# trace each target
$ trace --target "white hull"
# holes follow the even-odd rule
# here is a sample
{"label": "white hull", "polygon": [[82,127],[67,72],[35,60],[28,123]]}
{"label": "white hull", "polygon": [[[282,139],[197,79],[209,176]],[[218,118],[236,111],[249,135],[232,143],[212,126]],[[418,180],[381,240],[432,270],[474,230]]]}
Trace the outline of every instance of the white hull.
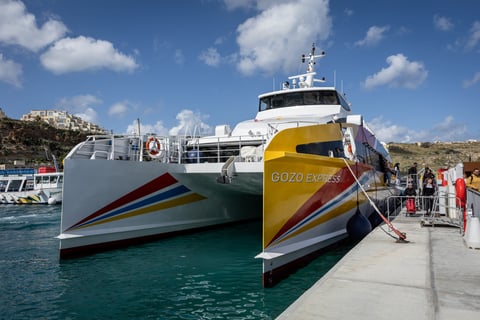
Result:
{"label": "white hull", "polygon": [[[65,161],[64,198],[62,211],[67,214],[62,215],[60,240],[60,252],[63,257],[129,243],[133,243],[146,238],[159,237],[194,229],[261,217],[262,209],[262,163],[236,163],[236,177],[228,184],[221,184],[216,181],[220,174],[222,163],[188,164],[177,164],[154,162],[145,162],[68,159]],[[95,180],[95,188],[90,187]],[[103,208],[103,212],[95,216]],[[97,190],[102,190],[100,195]],[[84,223],[78,224],[83,219]]]}
{"label": "white hull", "polygon": [[4,192],[0,193],[0,203],[3,204],[60,204],[62,201],[62,189],[61,187],[55,188],[39,190],[35,190],[16,192]]}

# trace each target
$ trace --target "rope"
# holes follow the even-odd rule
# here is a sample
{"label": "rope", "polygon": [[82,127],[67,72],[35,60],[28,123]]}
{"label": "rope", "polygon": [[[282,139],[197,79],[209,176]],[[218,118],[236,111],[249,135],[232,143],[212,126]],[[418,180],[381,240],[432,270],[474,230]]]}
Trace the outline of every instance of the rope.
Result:
{"label": "rope", "polygon": [[397,241],[406,241],[406,234],[401,232],[393,226],[393,224],[382,214],[381,213],[378,208],[368,195],[367,193],[357,178],[352,169],[348,163],[346,159],[343,158],[344,161],[350,172],[354,178],[356,182],[362,191],[364,193],[370,204],[375,210],[380,217],[394,232],[398,237]]}

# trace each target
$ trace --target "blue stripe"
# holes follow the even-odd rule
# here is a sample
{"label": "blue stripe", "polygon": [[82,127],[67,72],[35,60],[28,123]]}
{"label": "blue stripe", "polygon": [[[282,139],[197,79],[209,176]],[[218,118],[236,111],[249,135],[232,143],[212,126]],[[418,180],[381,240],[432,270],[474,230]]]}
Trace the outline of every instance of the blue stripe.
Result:
{"label": "blue stripe", "polygon": [[[283,239],[292,233],[301,228],[327,211],[331,208],[337,205],[342,202],[347,198],[353,193],[357,191],[359,187],[355,180],[354,183],[343,196],[343,197],[334,201],[331,201],[321,207],[316,211],[311,214],[306,218],[286,232],[274,242],[277,242]],[[368,181],[368,176],[364,174],[360,181],[363,185],[365,179]]]}
{"label": "blue stripe", "polygon": [[183,194],[190,192],[190,189],[186,188],[186,187],[182,185],[167,191],[150,197],[138,202],[128,205],[127,207],[118,209],[110,212],[91,220],[85,222],[77,227],[84,226],[84,225],[92,223],[118,215],[124,214],[128,212],[128,211],[132,211],[140,208],[146,206]]}

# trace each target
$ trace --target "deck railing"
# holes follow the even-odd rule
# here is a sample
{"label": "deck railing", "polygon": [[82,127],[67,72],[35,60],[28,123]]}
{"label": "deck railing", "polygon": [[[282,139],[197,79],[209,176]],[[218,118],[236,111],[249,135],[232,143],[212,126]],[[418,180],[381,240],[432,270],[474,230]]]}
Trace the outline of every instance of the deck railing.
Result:
{"label": "deck railing", "polygon": [[90,159],[118,160],[137,161],[156,161],[172,163],[194,163],[217,162],[225,162],[232,156],[240,156],[240,161],[260,161],[263,156],[263,144],[267,138],[263,136],[255,136],[229,137],[227,141],[224,137],[219,137],[199,138],[172,136],[167,137],[161,136],[156,136],[160,146],[157,154],[153,155],[149,155],[145,141],[146,137],[133,136],[99,135],[97,136],[91,136],[85,141],[78,145],[71,151],[67,157]]}

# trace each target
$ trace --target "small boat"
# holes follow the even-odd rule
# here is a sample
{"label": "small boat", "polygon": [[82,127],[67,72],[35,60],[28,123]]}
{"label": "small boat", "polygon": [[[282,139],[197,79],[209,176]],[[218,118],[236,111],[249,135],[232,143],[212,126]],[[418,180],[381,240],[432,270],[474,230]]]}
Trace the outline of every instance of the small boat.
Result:
{"label": "small boat", "polygon": [[66,258],[200,229],[250,219],[263,219],[263,250],[257,257],[263,259],[263,284],[271,287],[297,261],[348,236],[347,225],[359,210],[367,217],[373,212],[371,201],[381,206],[387,197],[395,193],[394,188],[385,183],[384,176],[389,155],[385,147],[367,126],[360,115],[352,114],[350,104],[336,88],[316,86],[314,67],[317,59],[324,57],[324,53],[316,55],[314,45],[309,55],[302,55],[301,61],[308,63],[306,73],[290,77],[279,90],[260,95],[256,118],[238,123],[232,131],[228,125],[218,125],[213,136],[198,136],[194,134],[179,136],[159,136],[152,134],[90,136],[71,150],[63,162],[65,176],[60,236],[60,257]]}
{"label": "small boat", "polygon": [[30,168],[20,168],[0,170],[0,204],[60,204],[62,200],[63,173],[57,171],[54,167],[39,167],[38,169]]}

